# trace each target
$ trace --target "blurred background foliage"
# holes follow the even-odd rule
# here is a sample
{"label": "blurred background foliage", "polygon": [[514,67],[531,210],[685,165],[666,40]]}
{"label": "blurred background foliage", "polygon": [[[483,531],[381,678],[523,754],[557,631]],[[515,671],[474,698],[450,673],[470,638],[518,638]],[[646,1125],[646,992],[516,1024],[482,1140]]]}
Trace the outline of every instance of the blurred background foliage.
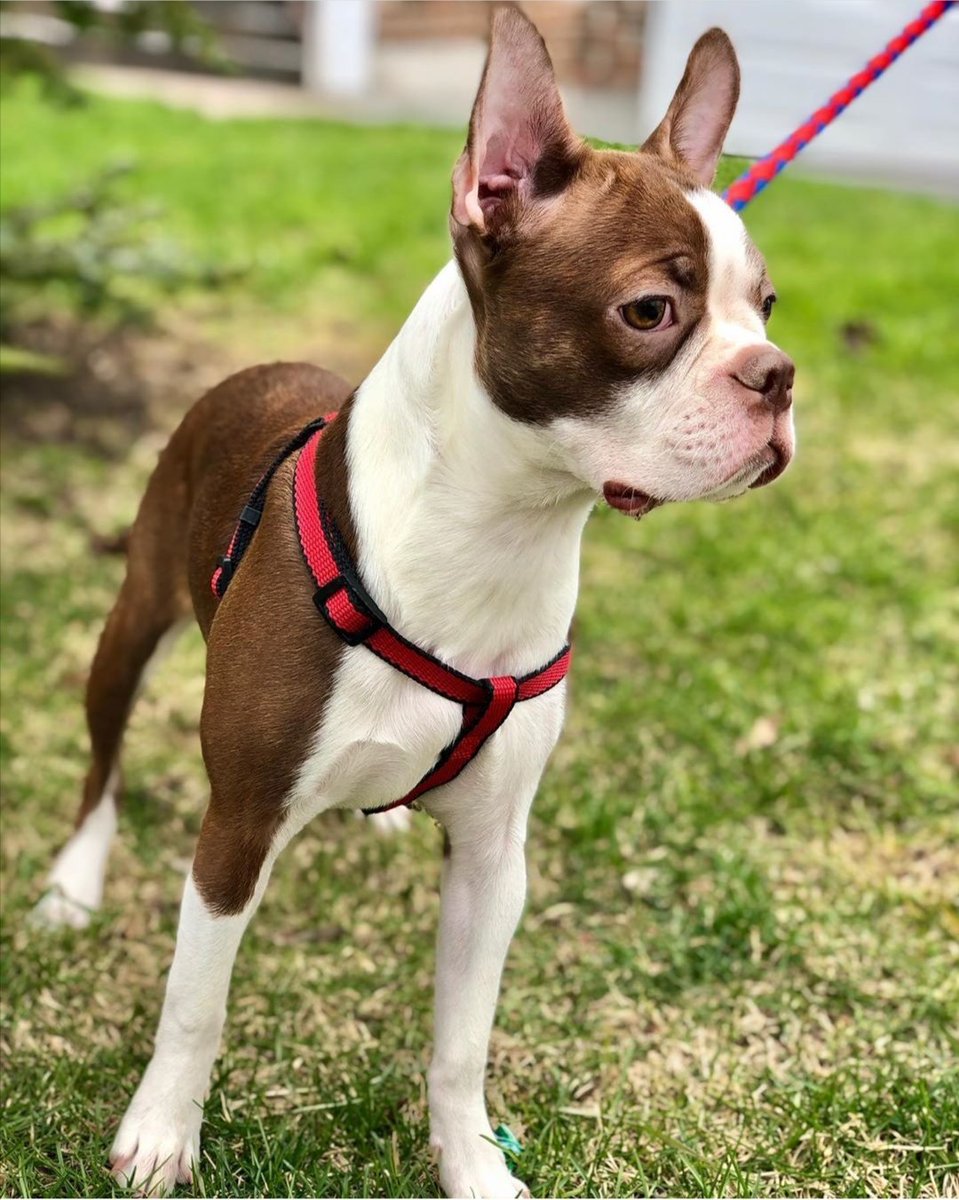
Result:
{"label": "blurred background foliage", "polygon": [[[15,347],[16,325],[40,305],[65,304],[82,316],[114,322],[144,321],[156,299],[191,285],[209,285],[222,279],[222,271],[188,260],[178,243],[162,233],[163,209],[156,202],[130,203],[119,194],[115,183],[138,166],[135,160],[108,164],[72,188],[35,204],[3,206],[0,212],[0,369],[59,371],[64,367],[56,358]],[[190,4],[175,0],[139,0],[109,8],[84,0],[52,0],[51,11],[82,35],[98,35],[121,42],[134,40],[149,31],[167,38],[171,46],[211,68],[223,64],[210,29]],[[29,82],[51,106],[84,105],[87,96],[71,82],[61,58],[45,45],[32,39],[4,34],[0,36],[0,96],[10,97],[17,85]]]}
{"label": "blurred background foliage", "polygon": [[[48,7],[55,17],[69,25],[80,35],[97,35],[121,42],[134,40],[149,32],[166,37],[172,47],[212,67],[223,64],[210,28],[200,17],[192,5],[181,0],[130,0],[120,5],[102,5],[89,0],[50,0]],[[81,103],[84,95],[70,81],[64,70],[62,59],[48,47],[35,39],[0,33],[0,94],[17,75],[30,74],[39,79],[50,96],[63,102]],[[0,0],[0,14],[11,7],[10,0]]]}

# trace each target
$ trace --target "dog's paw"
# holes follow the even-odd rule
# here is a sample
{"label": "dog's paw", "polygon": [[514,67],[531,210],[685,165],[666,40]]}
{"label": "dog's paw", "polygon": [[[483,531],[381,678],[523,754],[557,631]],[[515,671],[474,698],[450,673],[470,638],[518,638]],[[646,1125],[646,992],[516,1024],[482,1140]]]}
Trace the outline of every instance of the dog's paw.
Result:
{"label": "dog's paw", "polygon": [[137,1196],[165,1196],[179,1183],[190,1183],[199,1157],[199,1140],[202,1111],[198,1105],[191,1106],[192,1111],[176,1115],[150,1109],[137,1103],[135,1098],[121,1124],[109,1155],[110,1171],[119,1186],[133,1190]]}
{"label": "dog's paw", "polygon": [[445,1139],[441,1142],[434,1137],[431,1142],[431,1153],[438,1164],[440,1185],[444,1195],[452,1200],[483,1198],[490,1200],[514,1200],[518,1197],[529,1200],[531,1194],[527,1186],[510,1172],[502,1152],[492,1141],[492,1133],[488,1142],[485,1138]]}
{"label": "dog's paw", "polygon": [[412,817],[410,809],[403,807],[398,807],[383,812],[370,814],[368,819],[377,834],[385,837],[389,837],[404,833],[409,829]]}
{"label": "dog's paw", "polygon": [[81,900],[70,895],[61,888],[53,887],[44,894],[29,915],[28,920],[31,925],[37,928],[56,929],[67,928],[82,929],[88,926],[95,909]]}

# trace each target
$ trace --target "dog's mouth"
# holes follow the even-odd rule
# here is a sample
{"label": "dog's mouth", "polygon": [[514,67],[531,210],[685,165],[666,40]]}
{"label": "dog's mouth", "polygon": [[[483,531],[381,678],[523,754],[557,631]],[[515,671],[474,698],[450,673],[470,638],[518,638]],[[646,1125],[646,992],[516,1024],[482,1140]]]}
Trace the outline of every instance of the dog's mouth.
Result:
{"label": "dog's mouth", "polygon": [[[791,457],[786,448],[775,442],[770,442],[762,451],[760,457],[725,481],[722,489],[728,489],[738,481],[740,489],[745,485],[745,481],[758,467],[758,472],[747,486],[749,490],[766,486],[778,478],[788,466]],[[613,508],[635,519],[639,519],[666,502],[639,489],[623,483],[611,481],[604,484],[603,493],[606,502]],[[718,493],[705,498],[725,498],[721,488]],[[728,495],[737,494],[735,488]]]}
{"label": "dog's mouth", "polygon": [[[721,486],[703,498],[717,500],[731,498],[744,490],[764,487],[776,480],[785,470],[791,460],[791,451],[788,445],[774,439],[767,444],[760,453],[723,482]],[[608,481],[603,486],[603,494],[606,501],[611,507],[635,519],[639,519],[666,502],[630,485],[616,481]]]}
{"label": "dog's mouth", "polygon": [[775,440],[769,443],[743,466],[726,478],[720,487],[707,494],[704,498],[708,500],[723,500],[732,499],[742,494],[747,490],[763,487],[771,483],[782,474],[790,462],[791,454],[789,447]]}
{"label": "dog's mouth", "polygon": [[763,453],[769,458],[769,462],[760,473],[749,485],[750,489],[764,487],[771,483],[783,473],[789,462],[790,457],[784,447],[773,441],[768,444]]}
{"label": "dog's mouth", "polygon": [[617,482],[606,482],[603,487],[603,494],[606,501],[610,506],[638,520],[663,502],[636,488]]}

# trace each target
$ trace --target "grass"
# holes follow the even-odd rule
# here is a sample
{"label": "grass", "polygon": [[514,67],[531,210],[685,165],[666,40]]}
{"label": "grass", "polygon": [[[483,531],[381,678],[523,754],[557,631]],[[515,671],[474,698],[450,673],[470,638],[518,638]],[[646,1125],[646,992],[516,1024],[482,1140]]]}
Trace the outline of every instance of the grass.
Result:
{"label": "grass", "polygon": [[162,215],[161,231],[203,260],[242,274],[232,286],[235,298],[294,314],[307,293],[324,296],[333,314],[347,304],[350,317],[392,325],[406,314],[417,281],[430,275],[447,242],[450,165],[459,151],[460,136],[411,126],[391,128],[375,136],[376,157],[371,161],[369,139],[351,125],[283,120],[210,121],[194,113],[147,102],[124,102],[92,97],[81,109],[65,110],[41,103],[29,81],[3,100],[3,205],[32,204],[82,187],[96,173],[120,162],[132,166],[130,176],[116,183],[117,198],[156,203]]}
{"label": "grass", "polygon": [[[799,460],[780,485],[732,505],[664,509],[637,526],[600,511],[587,531],[570,722],[538,797],[530,834],[530,903],[508,963],[488,1077],[491,1115],[510,1124],[525,1145],[520,1171],[539,1195],[959,1196],[959,943],[956,713],[959,709],[955,532],[959,509],[954,323],[948,298],[959,293],[956,209],[930,200],[819,184],[786,175],[747,212],[782,298],[771,333],[798,361]],[[177,899],[204,806],[204,780],[195,731],[202,694],[202,642],[191,634],[142,698],[127,742],[127,805],[103,914],[89,933],[42,939],[23,924],[55,848],[69,828],[85,763],[81,702],[84,674],[122,564],[90,552],[90,531],[108,532],[130,519],[162,436],[149,429],[115,462],[67,440],[3,440],[3,1080],[0,1174],[4,1195],[105,1195],[105,1149],[149,1052],[174,935]],[[320,820],[286,852],[237,962],[227,1039],[206,1111],[201,1192],[210,1195],[435,1195],[428,1162],[424,1086],[439,854],[437,831],[421,816],[409,838],[384,844],[354,820]],[[264,341],[309,344],[316,322],[334,318],[364,348],[387,334],[446,255],[443,214],[457,138],[421,129],[354,129],[311,122],[211,122],[147,104],[100,100],[55,116],[26,89],[4,102],[3,203],[43,198],[128,149],[144,164],[128,187],[163,199],[167,228],[196,248],[249,266],[245,282],[216,300],[186,302],[212,347],[239,337],[244,353],[276,353]],[[160,424],[168,424],[192,397],[176,394]]]}

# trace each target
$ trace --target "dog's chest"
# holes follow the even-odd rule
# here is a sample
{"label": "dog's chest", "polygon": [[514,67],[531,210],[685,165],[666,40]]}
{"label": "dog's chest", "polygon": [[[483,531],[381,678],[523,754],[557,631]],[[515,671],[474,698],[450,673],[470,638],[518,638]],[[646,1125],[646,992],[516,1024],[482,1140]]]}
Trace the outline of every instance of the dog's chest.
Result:
{"label": "dog's chest", "polygon": [[[328,807],[375,808],[387,805],[405,795],[421,780],[460,731],[463,715],[461,706],[432,692],[359,646],[346,650],[337,669],[335,682],[290,795],[289,812],[297,823]],[[561,730],[565,700],[565,683],[541,696],[519,704],[457,779],[422,798],[421,806],[439,818],[452,806],[484,800],[490,802],[534,789]]]}

